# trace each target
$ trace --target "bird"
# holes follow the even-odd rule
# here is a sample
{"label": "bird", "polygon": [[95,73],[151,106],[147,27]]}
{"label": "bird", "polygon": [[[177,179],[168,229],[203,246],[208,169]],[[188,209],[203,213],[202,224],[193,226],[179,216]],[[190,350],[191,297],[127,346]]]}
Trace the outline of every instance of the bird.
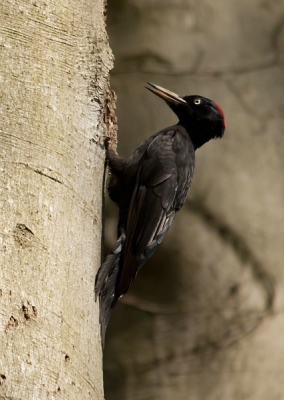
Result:
{"label": "bird", "polygon": [[101,342],[104,349],[106,330],[111,313],[119,298],[126,294],[138,271],[154,253],[163,240],[174,219],[176,212],[180,210],[186,200],[191,184],[194,172],[195,162],[195,151],[210,140],[223,137],[226,126],[224,113],[218,104],[207,98],[197,95],[181,96],[151,82],[147,82],[147,89],[165,101],[178,118],[177,124],[168,127],[151,136],[141,144],[129,158],[121,158],[110,144],[109,137],[105,141],[106,153],[110,174],[108,188],[109,198],[118,205],[119,213],[117,231],[117,240],[110,253],[98,270],[95,281],[95,299],[99,298],[100,310]]}

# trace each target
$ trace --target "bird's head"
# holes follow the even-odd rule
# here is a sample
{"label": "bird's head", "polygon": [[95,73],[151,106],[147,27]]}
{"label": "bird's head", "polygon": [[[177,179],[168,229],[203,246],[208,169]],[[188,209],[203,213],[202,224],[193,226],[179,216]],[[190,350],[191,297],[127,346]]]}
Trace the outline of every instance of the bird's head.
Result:
{"label": "bird's head", "polygon": [[226,128],[226,124],[224,114],[220,106],[208,98],[196,95],[186,96],[182,97],[168,90],[149,82],[147,83],[151,86],[146,88],[164,100],[175,113],[179,119],[179,124],[183,125],[187,131],[192,141],[195,148],[196,149],[200,147],[209,140],[222,137]]}

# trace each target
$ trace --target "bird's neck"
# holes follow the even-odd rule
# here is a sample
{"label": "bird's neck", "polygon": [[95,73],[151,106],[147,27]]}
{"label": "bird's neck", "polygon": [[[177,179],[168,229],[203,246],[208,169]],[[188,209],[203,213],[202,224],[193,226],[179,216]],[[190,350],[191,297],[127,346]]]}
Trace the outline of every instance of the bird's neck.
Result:
{"label": "bird's neck", "polygon": [[179,124],[183,126],[192,142],[195,149],[195,150],[199,148],[211,139],[212,139],[212,133],[209,128],[205,124],[201,126],[192,123],[187,121],[188,122],[184,123],[179,122]]}

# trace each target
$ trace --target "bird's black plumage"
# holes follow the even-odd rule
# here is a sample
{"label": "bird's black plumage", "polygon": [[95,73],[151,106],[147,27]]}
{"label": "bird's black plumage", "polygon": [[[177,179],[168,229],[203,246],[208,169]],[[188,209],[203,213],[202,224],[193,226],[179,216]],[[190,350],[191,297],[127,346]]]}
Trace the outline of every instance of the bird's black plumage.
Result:
{"label": "bird's black plumage", "polygon": [[107,141],[106,145],[107,157],[111,174],[108,190],[111,198],[119,207],[118,237],[117,242],[97,273],[95,287],[96,298],[100,298],[100,317],[102,340],[103,346],[106,329],[111,312],[119,297],[126,293],[137,272],[155,251],[157,247],[162,241],[174,218],[176,212],[181,208],[185,201],[190,187],[194,171],[195,159],[195,150],[211,139],[222,137],[225,129],[225,121],[223,112],[217,104],[210,100],[201,96],[189,96],[181,97],[159,86],[150,83],[148,89],[166,101],[179,119],[178,123],[159,132],[149,138],[141,144],[131,157],[127,159],[120,158]]}

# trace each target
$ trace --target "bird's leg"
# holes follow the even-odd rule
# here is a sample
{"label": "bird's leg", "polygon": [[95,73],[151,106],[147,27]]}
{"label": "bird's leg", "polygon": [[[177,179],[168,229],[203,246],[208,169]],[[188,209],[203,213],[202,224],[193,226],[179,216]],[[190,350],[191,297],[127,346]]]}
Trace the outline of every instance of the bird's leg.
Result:
{"label": "bird's leg", "polygon": [[110,169],[112,173],[118,173],[123,171],[125,164],[125,159],[121,158],[117,153],[115,149],[111,146],[109,137],[106,137],[104,141],[105,146],[106,150],[106,154]]}

